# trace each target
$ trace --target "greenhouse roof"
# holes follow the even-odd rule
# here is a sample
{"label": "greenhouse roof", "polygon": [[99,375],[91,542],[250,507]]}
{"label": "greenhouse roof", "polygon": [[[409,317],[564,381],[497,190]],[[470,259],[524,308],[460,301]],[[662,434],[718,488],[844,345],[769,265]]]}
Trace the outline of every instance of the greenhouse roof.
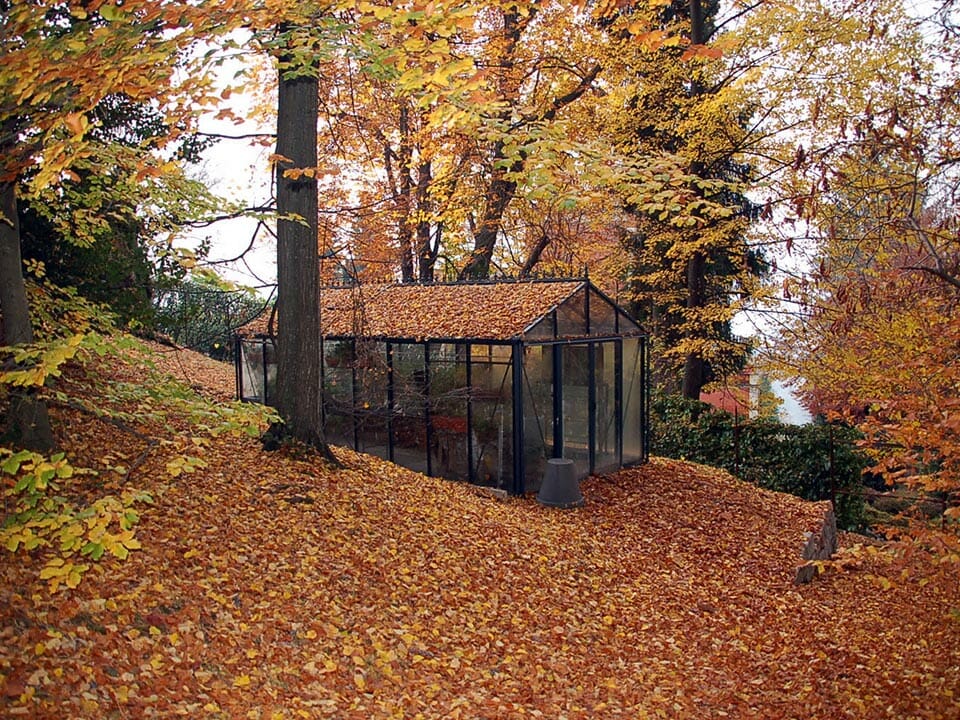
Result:
{"label": "greenhouse roof", "polygon": [[[545,340],[560,337],[585,337],[597,335],[639,335],[643,332],[628,315],[587,280],[531,280],[523,281],[368,285],[352,287],[325,288],[321,289],[321,330],[325,337],[393,338],[411,340],[482,340],[503,341],[519,338]],[[267,335],[269,317],[265,314],[240,330],[242,335]]]}

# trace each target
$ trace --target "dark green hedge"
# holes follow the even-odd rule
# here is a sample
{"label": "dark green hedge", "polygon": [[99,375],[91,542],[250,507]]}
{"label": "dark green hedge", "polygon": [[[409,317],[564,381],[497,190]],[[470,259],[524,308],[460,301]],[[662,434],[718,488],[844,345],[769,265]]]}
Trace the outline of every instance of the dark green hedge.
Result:
{"label": "dark green hedge", "polygon": [[662,396],[654,399],[651,410],[651,453],[664,457],[687,460],[724,469],[736,476],[764,488],[785,492],[810,500],[826,500],[835,495],[838,524],[844,529],[863,530],[862,473],[869,460],[856,447],[859,432],[847,426],[817,423],[800,426],[787,425],[771,420],[738,418],[703,403],[676,396]]}

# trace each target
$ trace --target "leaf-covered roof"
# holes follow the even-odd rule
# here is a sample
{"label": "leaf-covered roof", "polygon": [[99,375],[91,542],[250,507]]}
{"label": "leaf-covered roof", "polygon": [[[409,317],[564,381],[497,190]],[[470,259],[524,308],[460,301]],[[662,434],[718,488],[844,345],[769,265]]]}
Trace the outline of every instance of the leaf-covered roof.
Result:
{"label": "leaf-covered roof", "polygon": [[[441,284],[390,284],[340,288],[324,288],[321,292],[321,328],[324,336],[355,336],[420,340],[431,339],[468,339],[507,340],[521,336],[528,327],[590,285],[586,280],[532,281]],[[244,335],[267,334],[268,316],[262,316],[242,329]]]}

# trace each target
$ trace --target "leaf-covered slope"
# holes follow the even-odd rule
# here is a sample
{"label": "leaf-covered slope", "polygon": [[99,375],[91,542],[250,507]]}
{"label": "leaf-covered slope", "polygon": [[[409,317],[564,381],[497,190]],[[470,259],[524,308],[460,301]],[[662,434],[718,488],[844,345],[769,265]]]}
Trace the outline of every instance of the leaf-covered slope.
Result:
{"label": "leaf-covered slope", "polygon": [[[565,511],[542,507],[531,499],[500,502],[463,485],[422,476],[375,459],[339,450],[345,469],[331,469],[312,459],[262,452],[255,441],[223,436],[207,448],[206,467],[175,479],[145,461],[137,481],[155,493],[156,504],[143,511],[138,533],[143,547],[122,564],[107,560],[88,572],[79,588],[50,596],[36,566],[5,553],[0,571],[0,709],[29,717],[426,718],[788,717],[801,718],[958,717],[960,620],[948,613],[957,601],[957,577],[940,569],[921,584],[922,567],[904,584],[881,554],[867,554],[858,565],[799,588],[791,584],[804,531],[816,524],[823,507],[754,488],[719,472],[684,463],[656,459],[647,466],[584,482],[585,508]],[[64,442],[120,452],[124,433],[74,421]]]}

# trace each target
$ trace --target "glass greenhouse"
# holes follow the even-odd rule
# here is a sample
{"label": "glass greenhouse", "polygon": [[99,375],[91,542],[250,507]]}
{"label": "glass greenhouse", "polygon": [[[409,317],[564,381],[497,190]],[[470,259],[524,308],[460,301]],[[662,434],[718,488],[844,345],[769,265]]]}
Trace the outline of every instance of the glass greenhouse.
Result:
{"label": "glass greenhouse", "polygon": [[[427,474],[505,489],[514,494],[538,491],[549,458],[572,459],[577,478],[644,462],[648,453],[648,351],[645,333],[627,313],[586,279],[416,285],[401,284],[322,289],[321,302],[323,407],[326,439]],[[237,393],[242,400],[270,403],[275,384],[276,362],[273,341],[267,334],[266,317],[245,327],[237,337]]]}

